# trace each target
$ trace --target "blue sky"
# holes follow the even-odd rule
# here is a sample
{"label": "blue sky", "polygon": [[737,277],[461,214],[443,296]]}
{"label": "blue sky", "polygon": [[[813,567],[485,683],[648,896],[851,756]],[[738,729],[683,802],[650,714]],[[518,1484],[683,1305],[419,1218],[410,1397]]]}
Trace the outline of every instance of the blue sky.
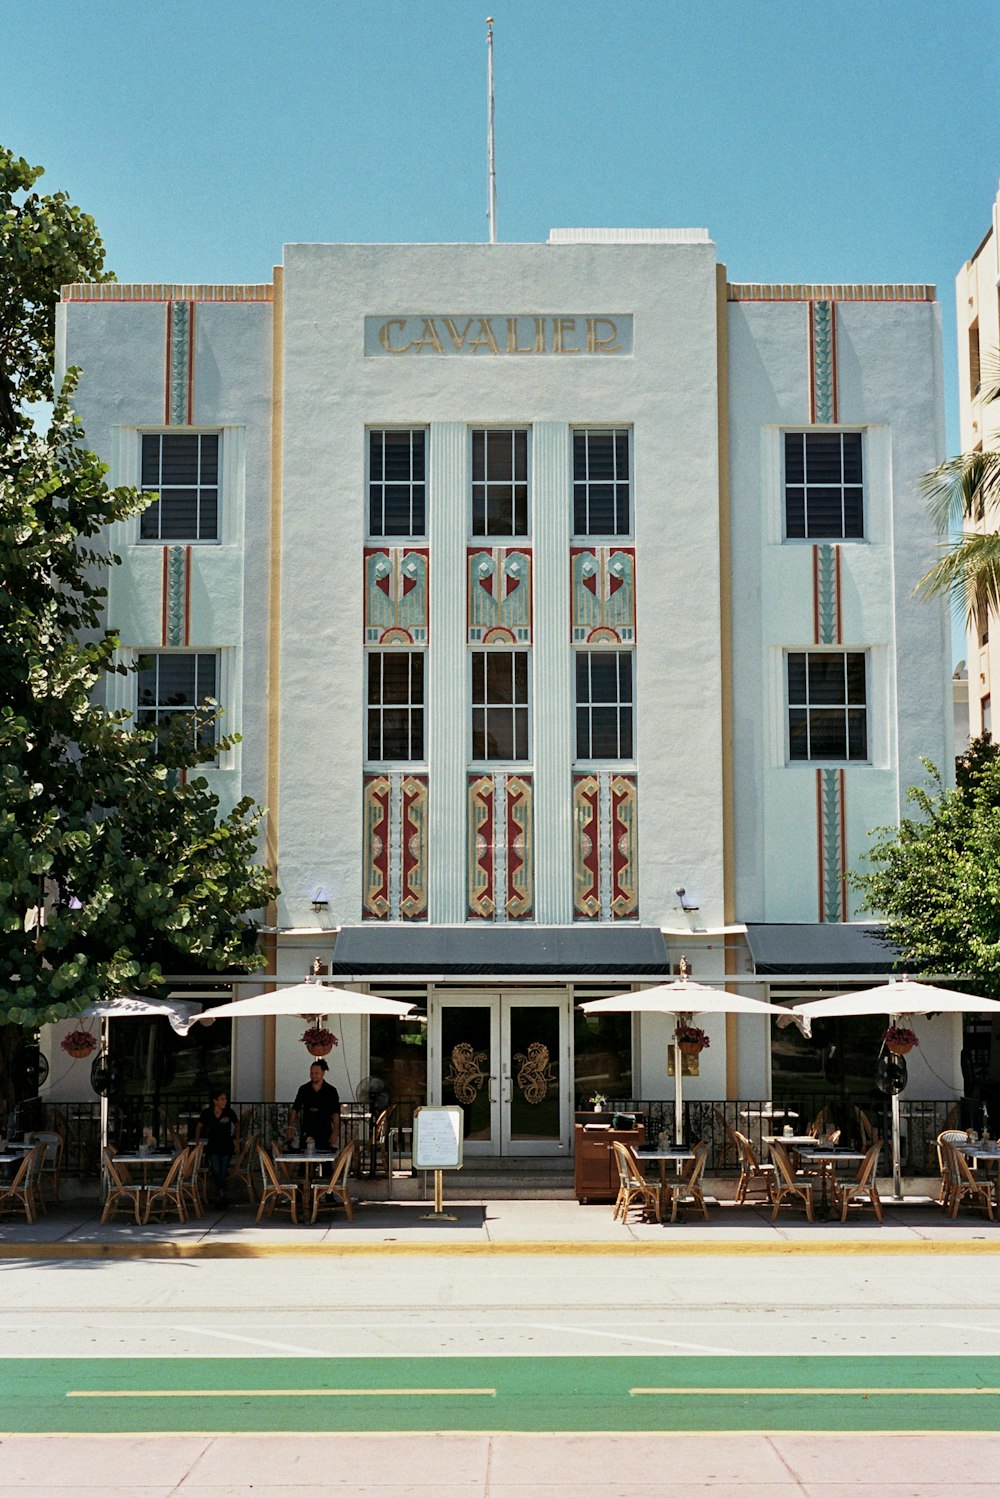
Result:
{"label": "blue sky", "polygon": [[[734,280],[933,281],[942,300],[950,446],[957,446],[953,277],[987,230],[1000,167],[996,120],[1000,6],[958,0],[830,0],[826,3],[645,0],[495,0],[499,238],[542,241],[552,225],[706,226]],[[177,0],[154,6],[134,0],[6,0],[1,14],[8,55],[0,113],[3,141],[46,169],[45,187],[63,188],[97,218],[120,280],[250,281],[267,279],[285,241],[444,241],[485,239],[485,0]]]}

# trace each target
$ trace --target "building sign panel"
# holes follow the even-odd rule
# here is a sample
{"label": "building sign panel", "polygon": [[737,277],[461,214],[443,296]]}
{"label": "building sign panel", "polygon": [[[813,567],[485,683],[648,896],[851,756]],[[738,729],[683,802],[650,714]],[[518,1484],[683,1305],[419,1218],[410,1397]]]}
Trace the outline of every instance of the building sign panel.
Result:
{"label": "building sign panel", "polygon": [[472,314],[382,315],[365,317],[365,357],[422,357],[573,356],[631,355],[632,351],[632,316],[628,314]]}

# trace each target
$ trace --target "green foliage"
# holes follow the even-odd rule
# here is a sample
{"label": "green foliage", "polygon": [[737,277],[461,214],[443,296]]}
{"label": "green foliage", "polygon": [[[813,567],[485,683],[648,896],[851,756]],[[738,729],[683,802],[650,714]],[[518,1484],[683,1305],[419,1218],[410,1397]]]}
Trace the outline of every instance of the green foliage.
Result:
{"label": "green foliage", "polygon": [[277,895],[268,870],[255,861],[262,810],[247,798],[220,820],[218,801],[199,769],[216,751],[199,751],[182,725],[163,741],[97,704],[106,673],[125,670],[116,663],[117,637],[103,628],[106,595],[101,576],[118,561],[101,546],[106,526],[135,514],[151,500],[133,489],[107,487],[105,466],[88,450],[69,404],[78,375],[70,370],[46,435],[36,433],[19,403],[51,393],[51,315],[60,282],[99,278],[104,254],[92,223],[60,194],[10,207],[14,187],[29,188],[39,173],[0,149],[0,198],[7,194],[7,217],[0,220],[0,300],[5,332],[0,338],[0,838],[0,1027],[33,1027],[74,1014],[94,1000],[127,990],[156,991],[166,972],[248,969],[264,961],[245,949],[246,918]]}
{"label": "green foliage", "polygon": [[925,761],[931,785],[908,789],[907,798],[918,814],[902,819],[898,828],[877,828],[877,839],[868,856],[875,869],[852,876],[854,884],[862,891],[866,909],[885,918],[887,936],[903,951],[905,968],[912,974],[964,974],[971,991],[1000,999],[1000,752],[987,736],[974,742],[959,764],[957,788],[945,790],[936,767]]}
{"label": "green foliage", "polygon": [[41,194],[31,191],[43,171],[0,145],[0,297],[0,441],[9,440],[23,419],[23,404],[53,399],[54,320],[60,285],[84,281],[104,282],[116,279],[104,269],[104,247],[92,218],[70,202],[65,193]]}

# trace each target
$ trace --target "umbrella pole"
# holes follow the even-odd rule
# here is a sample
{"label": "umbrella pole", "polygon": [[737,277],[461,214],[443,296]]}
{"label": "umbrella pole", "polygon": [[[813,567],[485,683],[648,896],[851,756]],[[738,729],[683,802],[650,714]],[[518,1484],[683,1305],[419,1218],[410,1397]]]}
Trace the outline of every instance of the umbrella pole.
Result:
{"label": "umbrella pole", "polygon": [[[104,1168],[104,1152],[108,1144],[109,1114],[109,1101],[106,1088],[101,1094],[100,1105],[101,1167],[100,1165],[101,1201],[105,1199],[107,1185]],[[106,1016],[101,1019],[102,1034],[101,1053],[106,1057],[106,1063],[110,1069],[109,1048],[109,1021]]]}
{"label": "umbrella pole", "polygon": [[[900,1152],[900,1112],[898,1091],[893,1090],[891,1101],[892,1147],[893,1199],[898,1203],[902,1200]],[[890,1026],[896,1025],[900,1017],[899,1015],[890,1015]]]}
{"label": "umbrella pole", "polygon": [[673,1040],[674,1058],[675,1090],[675,1112],[674,1141],[677,1146],[683,1143],[683,1110],[682,1087],[682,1057],[678,1042]]}

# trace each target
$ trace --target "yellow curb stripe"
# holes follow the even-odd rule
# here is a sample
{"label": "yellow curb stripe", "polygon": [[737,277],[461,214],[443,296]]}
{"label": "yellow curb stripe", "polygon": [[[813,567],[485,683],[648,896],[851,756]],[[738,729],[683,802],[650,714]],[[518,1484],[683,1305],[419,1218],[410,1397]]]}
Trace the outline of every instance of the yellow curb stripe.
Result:
{"label": "yellow curb stripe", "polygon": [[673,1239],[662,1242],[607,1243],[554,1241],[458,1242],[289,1243],[189,1242],[163,1241],[94,1243],[0,1242],[0,1260],[99,1259],[250,1259],[277,1257],[425,1256],[430,1257],[521,1256],[573,1257],[752,1256],[873,1256],[1000,1255],[1000,1232],[988,1240],[927,1240],[915,1239],[884,1241],[843,1239],[754,1241],[739,1240]]}
{"label": "yellow curb stripe", "polygon": [[734,1386],[726,1387],[683,1386],[629,1388],[629,1394],[633,1396],[670,1396],[683,1395],[708,1396],[753,1395],[808,1396],[859,1396],[863,1397],[930,1396],[945,1396],[1000,1395],[1000,1388],[986,1387],[961,1388],[913,1387],[822,1387],[780,1386],[768,1387]]}
{"label": "yellow curb stripe", "polygon": [[[853,1431],[846,1427],[835,1431],[761,1427],[753,1431],[721,1429],[670,1431],[630,1427],[628,1433],[578,1430],[534,1432],[521,1430],[490,1429],[489,1436],[517,1440],[559,1440],[632,1441],[637,1437],[667,1441],[704,1438],[737,1440],[744,1445],[748,1439],[794,1439],[806,1436],[810,1441],[851,1437],[854,1442],[905,1436],[907,1443],[978,1440],[1000,1442],[999,1432],[951,1427],[946,1431],[901,1431],[897,1428]],[[481,1432],[430,1428],[419,1431],[328,1431],[283,1429],[279,1432],[254,1430],[187,1429],[182,1432],[147,1431],[109,1432],[99,1431],[61,1432],[0,1431],[3,1442],[82,1441],[114,1441],[118,1440],[187,1441],[193,1438],[246,1441],[254,1439],[272,1441],[276,1436],[329,1441],[408,1441],[430,1439],[481,1440]]]}
{"label": "yellow curb stripe", "polygon": [[489,1388],[444,1388],[325,1389],[258,1389],[114,1390],[67,1390],[64,1397],[87,1399],[247,1398],[374,1397],[443,1397],[458,1396],[495,1397],[497,1390]]}

